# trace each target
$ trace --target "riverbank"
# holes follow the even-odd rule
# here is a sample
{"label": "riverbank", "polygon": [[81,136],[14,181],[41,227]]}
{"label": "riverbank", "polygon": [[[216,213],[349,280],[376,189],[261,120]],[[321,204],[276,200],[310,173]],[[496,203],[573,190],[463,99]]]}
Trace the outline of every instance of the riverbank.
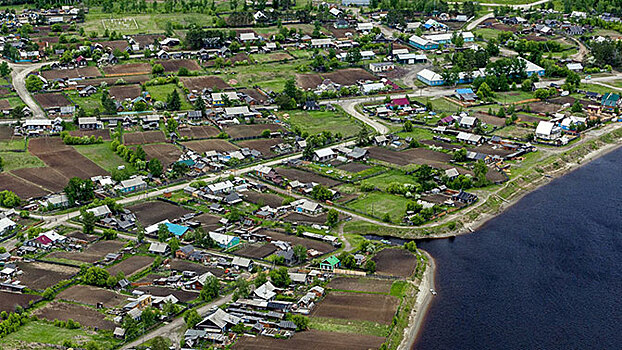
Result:
{"label": "riverbank", "polygon": [[411,350],[420,332],[427,312],[433,297],[434,297],[429,290],[435,288],[435,273],[436,267],[435,262],[431,255],[424,251],[421,251],[427,258],[428,263],[418,287],[419,291],[416,297],[416,301],[412,311],[409,317],[409,326],[404,329],[404,337],[397,349],[400,350]]}
{"label": "riverbank", "polygon": [[387,225],[356,221],[348,223],[344,226],[344,232],[364,235],[368,234],[395,237],[406,239],[448,238],[471,233],[519,201],[526,195],[549,183],[554,179],[569,173],[592,161],[605,155],[622,146],[622,124],[614,123],[592,131],[568,149],[560,148],[548,148],[538,151],[550,153],[526,169],[522,169],[521,173],[504,184],[499,188],[491,192],[484,192],[480,197],[479,202],[439,221],[418,227],[409,227],[394,225]]}

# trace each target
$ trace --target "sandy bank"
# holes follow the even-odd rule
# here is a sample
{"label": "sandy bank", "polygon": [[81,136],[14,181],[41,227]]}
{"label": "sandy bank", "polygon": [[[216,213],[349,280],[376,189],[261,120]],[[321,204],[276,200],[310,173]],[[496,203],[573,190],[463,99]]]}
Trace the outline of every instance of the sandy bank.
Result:
{"label": "sandy bank", "polygon": [[420,282],[415,304],[409,318],[409,326],[404,329],[404,337],[401,344],[396,348],[399,350],[410,350],[413,346],[421,330],[427,312],[431,302],[434,297],[430,291],[430,289],[435,288],[435,273],[436,267],[434,259],[426,252],[422,251],[428,258],[428,264]]}

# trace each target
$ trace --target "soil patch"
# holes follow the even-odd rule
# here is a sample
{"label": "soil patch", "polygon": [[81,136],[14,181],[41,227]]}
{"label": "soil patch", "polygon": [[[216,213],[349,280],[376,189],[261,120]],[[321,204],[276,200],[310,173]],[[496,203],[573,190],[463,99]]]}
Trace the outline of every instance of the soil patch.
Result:
{"label": "soil patch", "polygon": [[125,276],[129,277],[138,272],[146,268],[153,263],[154,259],[153,257],[136,255],[137,256],[132,256],[125,260],[108,268],[109,273],[116,276],[119,272],[123,272]]}
{"label": "soil patch", "polygon": [[193,212],[180,206],[162,201],[150,201],[131,206],[127,208],[135,214],[142,225],[146,227],[164,220],[168,219],[171,221],[176,219],[184,215]]}
{"label": "soil patch", "polygon": [[121,305],[126,301],[126,297],[110,290],[91,286],[81,285],[75,285],[58,294],[58,298],[61,299],[72,302],[76,302],[93,306],[97,306],[100,302],[104,307],[109,308],[117,307]]}
{"label": "soil patch", "polygon": [[390,292],[392,281],[387,280],[383,280],[363,278],[337,277],[332,279],[328,286],[330,289],[344,290],[364,292],[377,293],[384,293],[388,294]]}
{"label": "soil patch", "polygon": [[379,274],[391,275],[406,278],[413,274],[417,264],[416,256],[407,250],[398,248],[387,248],[379,252],[373,259],[376,263],[376,272]]}
{"label": "soil patch", "polygon": [[322,317],[361,320],[386,324],[390,324],[396,312],[399,300],[392,296],[377,294],[351,293],[338,292],[330,292],[323,301],[322,300],[312,313],[312,317]]}
{"label": "soil patch", "polygon": [[106,320],[104,314],[92,308],[79,305],[54,301],[37,310],[33,313],[39,317],[51,321],[58,320],[65,321],[71,319],[80,323],[80,325],[96,329],[113,330],[116,326],[112,321]]}
{"label": "soil patch", "polygon": [[233,151],[239,149],[239,147],[225,140],[219,139],[209,139],[207,140],[201,140],[185,142],[182,143],[183,145],[200,154],[210,151],[224,152]]}
{"label": "soil patch", "polygon": [[344,333],[329,332],[313,330],[308,331],[297,332],[289,339],[276,339],[262,336],[252,337],[245,336],[240,338],[232,347],[236,350],[289,350],[293,349],[302,350],[318,350],[322,349],[339,350],[361,350],[378,349],[386,339],[381,337],[367,335],[351,334],[344,335]]}

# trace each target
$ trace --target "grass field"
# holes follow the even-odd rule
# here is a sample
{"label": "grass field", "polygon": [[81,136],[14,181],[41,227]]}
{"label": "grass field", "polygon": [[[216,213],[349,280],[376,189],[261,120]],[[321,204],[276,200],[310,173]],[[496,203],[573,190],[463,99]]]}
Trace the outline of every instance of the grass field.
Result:
{"label": "grass field", "polygon": [[485,39],[483,40],[497,39],[498,35],[503,32],[503,31],[491,28],[480,28],[482,29],[477,29],[473,31],[474,36],[475,35],[480,35]]}
{"label": "grass field", "polygon": [[398,132],[397,135],[403,138],[412,137],[412,138],[417,140],[432,139],[434,135],[432,131],[428,129],[424,128],[414,127],[412,131],[410,132]]}
{"label": "grass field", "polygon": [[407,203],[411,200],[407,199],[407,198],[381,192],[373,192],[363,195],[358,199],[347,204],[350,208],[364,212],[370,215],[382,218],[388,212],[393,222],[400,222],[405,212]]}
{"label": "grass field", "polygon": [[452,113],[458,111],[461,107],[449,101],[442,97],[431,98],[427,97],[415,97],[410,100],[414,100],[424,104],[425,105],[430,102],[434,111],[438,113],[441,112],[448,112]]}
{"label": "grass field", "polygon": [[297,110],[289,112],[289,123],[294,127],[299,127],[303,132],[307,132],[310,134],[315,134],[324,131],[329,131],[334,134],[334,133],[341,132],[344,137],[354,136],[361,128],[358,122],[352,118],[344,114],[340,111],[330,112],[332,111],[305,111]]}
{"label": "grass field", "polygon": [[109,172],[117,169],[117,167],[122,165],[133,174],[136,170],[132,165],[126,162],[110,149],[110,141],[99,144],[85,145],[74,146],[75,149],[83,155],[88,158],[101,167]]}
{"label": "grass field", "polygon": [[102,93],[96,93],[90,96],[86,97],[80,97],[76,91],[69,91],[68,94],[69,98],[78,105],[81,109],[85,110],[87,114],[91,114],[96,108],[102,111],[101,101]]}
{"label": "grass field", "polygon": [[383,191],[393,182],[397,182],[403,184],[411,183],[412,184],[416,182],[413,177],[405,174],[397,170],[393,170],[367,179],[363,182],[372,184],[376,187]]}
{"label": "grass field", "polygon": [[[176,88],[175,84],[166,84],[164,85],[158,85],[148,86],[147,89],[153,99],[166,102],[168,94],[172,93],[174,87]],[[188,101],[185,96],[184,92],[179,89],[177,89],[180,96],[181,104],[181,110],[189,110],[194,108]]]}
{"label": "grass field", "polygon": [[58,348],[54,346],[62,345],[66,340],[82,347],[88,342],[93,341],[104,348],[113,348],[117,343],[117,341],[91,331],[86,331],[82,329],[69,329],[56,327],[49,323],[41,321],[28,322],[16,332],[9,334],[0,341],[0,348],[5,349],[24,349],[24,343],[33,343],[35,349],[43,349],[40,344],[49,344],[50,348]]}
{"label": "grass field", "polygon": [[493,99],[498,102],[504,104],[513,103],[534,98],[532,92],[526,92],[518,90],[519,91],[500,92],[496,93],[496,95]]}
{"label": "grass field", "polygon": [[368,321],[339,319],[320,317],[312,317],[308,320],[310,321],[309,328],[318,330],[342,333],[359,334],[370,335],[384,337],[388,336],[390,326]]}
{"label": "grass field", "polygon": [[231,70],[227,71],[226,76],[222,78],[226,81],[233,79],[237,80],[236,87],[249,87],[254,85],[258,85],[264,88],[279,92],[282,90],[287,80],[293,77],[293,73],[298,71],[300,66],[308,64],[310,60],[301,59],[283,63],[277,62],[273,63],[249,65],[240,65]]}
{"label": "grass field", "polygon": [[12,152],[9,150],[22,150],[26,149],[26,141],[20,138],[16,140],[0,142],[0,156],[4,162],[4,171],[9,171],[23,168],[42,167],[46,165],[41,160],[27,151],[25,152]]}
{"label": "grass field", "polygon": [[153,14],[127,14],[103,13],[100,8],[90,8],[90,12],[86,16],[86,21],[82,26],[88,34],[94,31],[103,34],[105,29],[122,34],[155,33],[164,33],[168,21],[176,27],[187,27],[190,25],[195,24],[200,27],[213,25],[215,17],[206,14],[196,13],[177,13],[165,14],[161,13]]}

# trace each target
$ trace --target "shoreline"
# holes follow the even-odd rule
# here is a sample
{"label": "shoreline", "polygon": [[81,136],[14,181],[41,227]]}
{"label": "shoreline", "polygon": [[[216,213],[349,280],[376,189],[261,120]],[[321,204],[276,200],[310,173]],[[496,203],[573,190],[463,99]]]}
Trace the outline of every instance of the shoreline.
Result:
{"label": "shoreline", "polygon": [[435,288],[435,276],[436,266],[433,257],[428,253],[426,251],[420,250],[428,259],[428,264],[419,284],[419,291],[416,297],[416,301],[409,317],[409,325],[404,330],[404,337],[397,349],[400,350],[408,350],[412,349],[421,332],[424,321],[433,298],[434,297],[430,291],[430,289]]}
{"label": "shoreline", "polygon": [[[498,212],[493,214],[487,213],[482,213],[480,217],[470,222],[466,222],[462,228],[448,233],[431,235],[422,239],[444,239],[458,236],[473,233],[486,224],[486,223],[517,203],[524,197],[530,193],[543,187],[556,179],[572,172],[593,161],[621,148],[622,148],[622,139],[617,139],[615,142],[606,144],[584,155],[577,162],[569,162],[560,168],[553,171],[543,173],[542,178],[547,180],[542,182],[537,182],[533,188],[520,190],[509,200],[504,200],[500,206]],[[429,264],[420,282],[415,304],[409,317],[409,325],[404,329],[405,335],[403,340],[397,349],[402,350],[408,350],[412,349],[422,330],[424,321],[433,298],[429,288],[435,288],[435,283],[436,265],[433,257],[424,250],[419,250],[427,256]],[[617,128],[608,132],[616,131]]]}

